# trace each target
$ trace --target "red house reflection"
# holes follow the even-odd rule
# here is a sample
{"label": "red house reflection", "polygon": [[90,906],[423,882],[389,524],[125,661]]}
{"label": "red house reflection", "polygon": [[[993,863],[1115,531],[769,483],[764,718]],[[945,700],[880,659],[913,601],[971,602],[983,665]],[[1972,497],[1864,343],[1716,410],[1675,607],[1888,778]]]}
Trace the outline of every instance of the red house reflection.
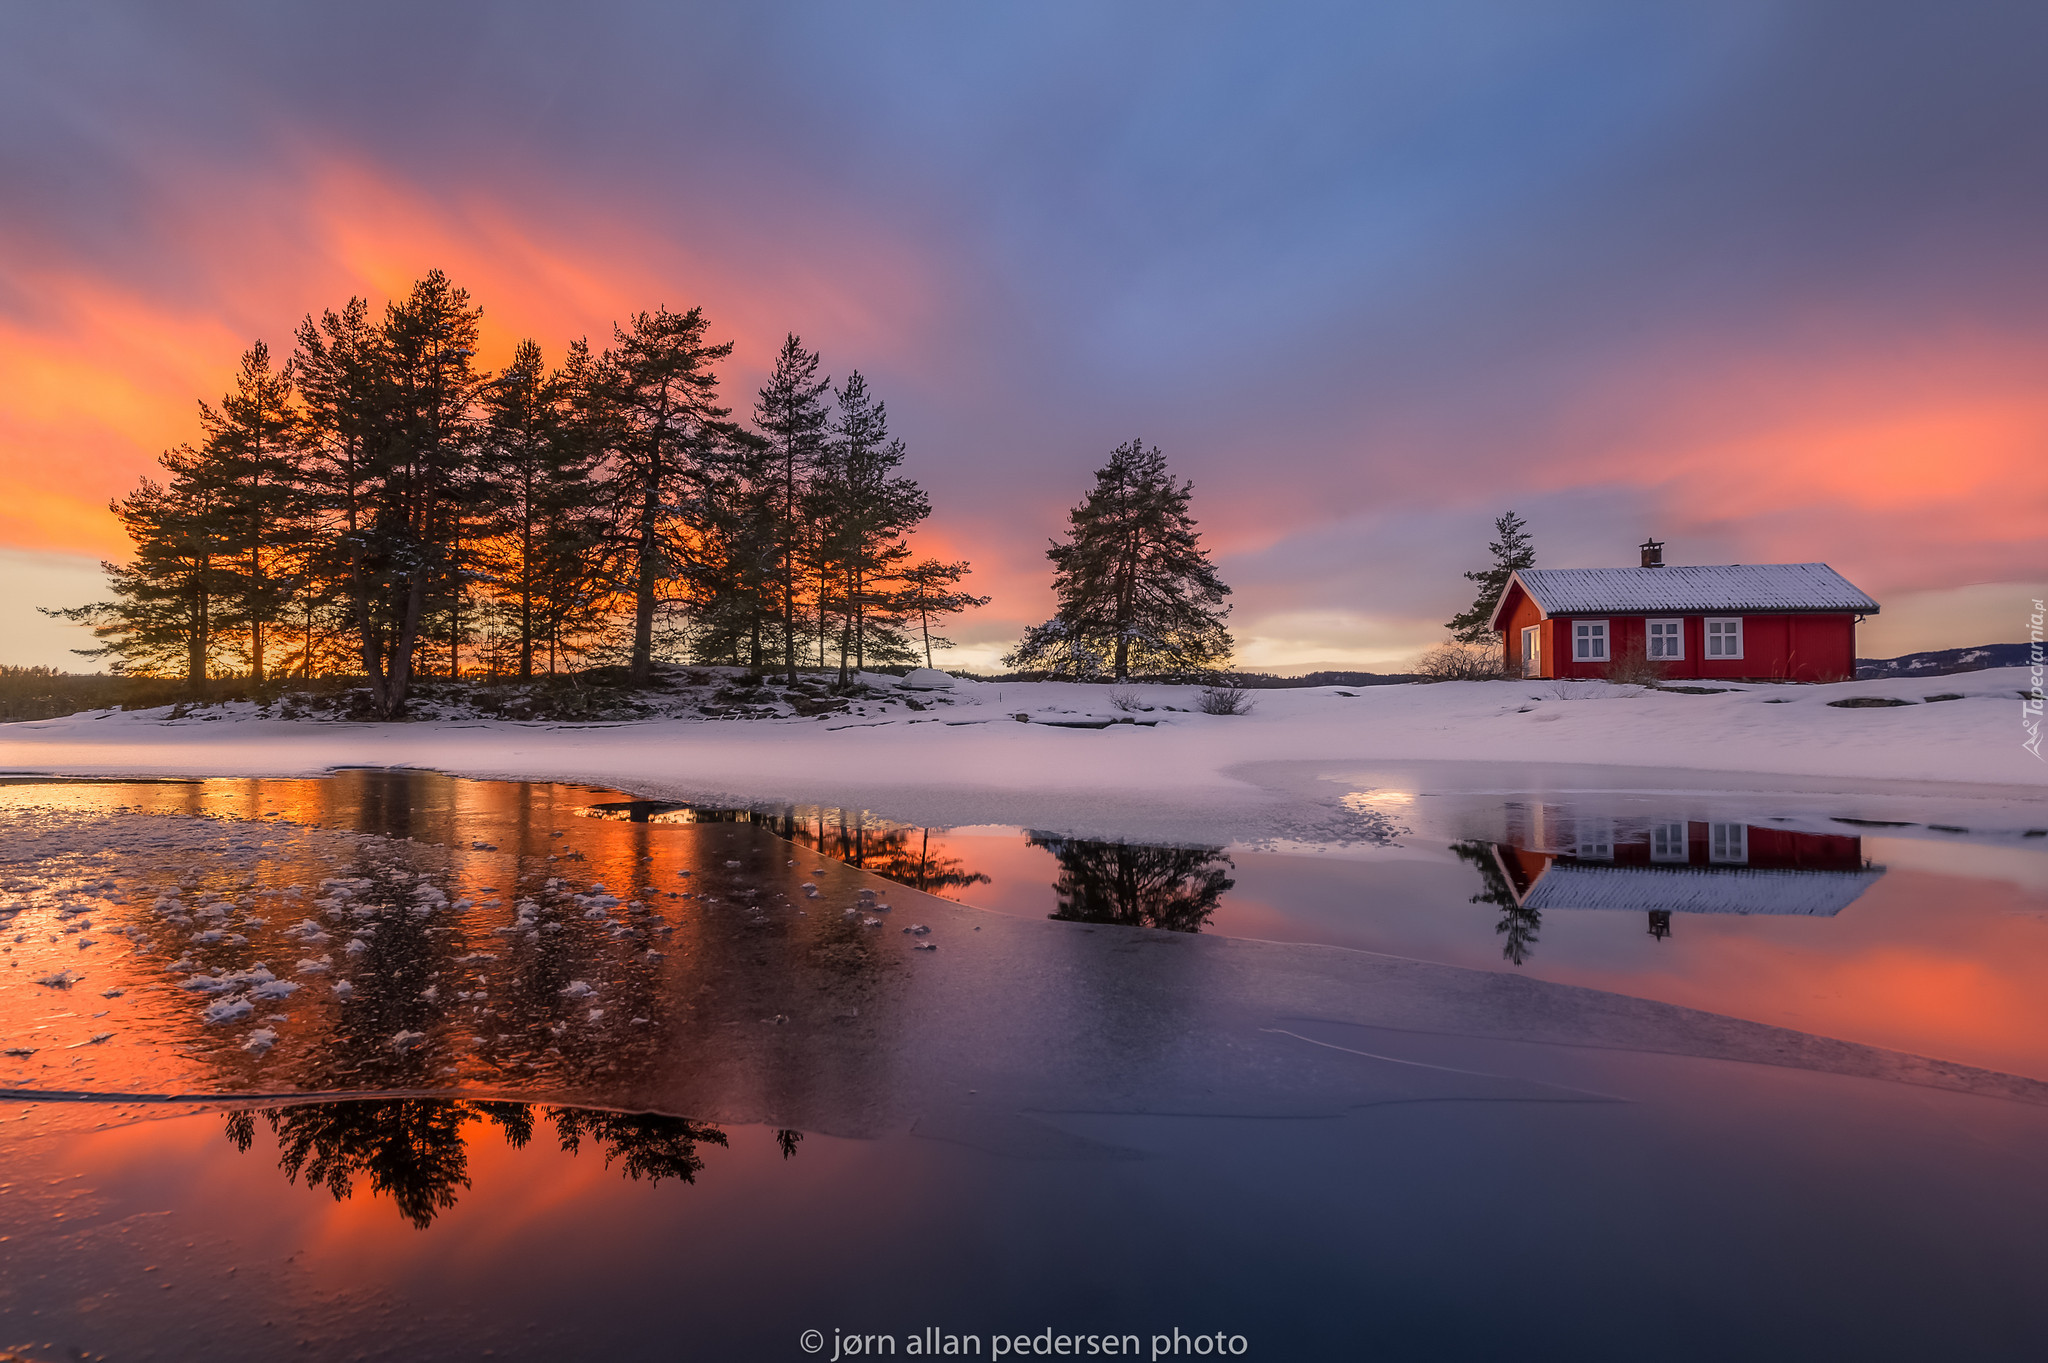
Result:
{"label": "red house reflection", "polygon": [[1519,909],[1538,913],[1551,909],[1640,911],[1650,915],[1652,935],[1666,936],[1672,913],[1707,913],[1833,916],[1852,903],[1885,873],[1864,859],[1859,837],[1811,833],[1732,821],[1658,820],[1551,819],[1548,830],[1540,807],[1509,828],[1509,842],[1492,846],[1496,864]]}

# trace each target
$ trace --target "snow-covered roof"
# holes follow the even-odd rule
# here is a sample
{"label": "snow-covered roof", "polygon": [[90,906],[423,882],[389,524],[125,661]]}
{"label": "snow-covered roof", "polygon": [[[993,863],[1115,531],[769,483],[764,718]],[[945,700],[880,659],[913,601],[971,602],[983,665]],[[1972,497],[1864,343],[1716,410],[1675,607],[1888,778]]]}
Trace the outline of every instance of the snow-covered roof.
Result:
{"label": "snow-covered roof", "polygon": [[[1879,612],[1878,604],[1824,563],[1636,567],[1632,568],[1558,569],[1522,569],[1511,575],[1509,589],[1517,582],[1547,615],[1677,613]],[[1505,589],[1494,613],[1494,626],[1510,592]]]}
{"label": "snow-covered roof", "polygon": [[1841,871],[1723,867],[1670,867],[1608,866],[1558,862],[1544,869],[1521,900],[1524,907],[1538,910],[1575,909],[1665,910],[1683,913],[1721,913],[1832,916],[1853,902],[1884,874],[1883,868]]}

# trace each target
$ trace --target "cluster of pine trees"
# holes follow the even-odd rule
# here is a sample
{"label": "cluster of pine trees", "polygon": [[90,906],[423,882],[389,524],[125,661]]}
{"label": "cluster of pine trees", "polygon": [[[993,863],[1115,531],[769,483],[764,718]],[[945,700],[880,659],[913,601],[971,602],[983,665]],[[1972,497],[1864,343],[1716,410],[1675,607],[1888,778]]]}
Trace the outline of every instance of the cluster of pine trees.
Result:
{"label": "cluster of pine trees", "polygon": [[400,714],[414,677],[533,674],[615,663],[643,682],[657,657],[679,655],[785,673],[837,664],[842,685],[859,667],[910,661],[948,643],[931,632],[932,620],[986,602],[960,589],[966,562],[914,561],[906,538],[930,513],[927,496],[902,470],[904,443],[890,434],[885,407],[856,370],[835,388],[793,334],[786,340],[745,424],[721,403],[717,370],[733,343],[712,341],[702,311],[636,313],[601,352],[578,340],[553,367],[531,340],[495,375],[477,365],[480,309],[438,270],[376,317],[363,298],[300,324],[295,352],[280,365],[260,341],[244,355],[232,389],[217,406],[201,403],[202,441],[162,455],[163,474],[112,505],[136,546],[128,564],[108,564],[112,600],[54,613],[91,626],[117,671],[146,675],[366,678],[380,714]]}

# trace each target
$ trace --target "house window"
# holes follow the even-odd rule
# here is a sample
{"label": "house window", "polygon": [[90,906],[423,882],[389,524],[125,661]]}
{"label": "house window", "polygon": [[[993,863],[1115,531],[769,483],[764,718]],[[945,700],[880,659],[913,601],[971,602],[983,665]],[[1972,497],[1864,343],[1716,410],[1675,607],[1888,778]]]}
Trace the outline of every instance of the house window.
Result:
{"label": "house window", "polygon": [[1742,618],[1721,619],[1707,619],[1705,623],[1706,657],[1710,659],[1739,659],[1743,657]]}
{"label": "house window", "polygon": [[1647,638],[1647,656],[1654,660],[1680,660],[1684,658],[1682,619],[1651,619],[1646,622]]}
{"label": "house window", "polygon": [[1608,661],[1608,622],[1604,620],[1594,621],[1581,620],[1571,622],[1574,642],[1573,655],[1575,661]]}
{"label": "house window", "polygon": [[1541,676],[1540,643],[1540,629],[1534,625],[1523,629],[1521,633],[1522,649],[1522,667],[1524,676]]}
{"label": "house window", "polygon": [[1747,864],[1747,826],[1740,823],[1710,823],[1709,828],[1709,860],[1714,863]]}
{"label": "house window", "polygon": [[1651,825],[1651,861],[1656,862],[1685,862],[1689,860],[1688,825],[1682,821]]}
{"label": "house window", "polygon": [[1613,834],[1611,822],[1605,821],[1584,820],[1576,827],[1574,855],[1577,859],[1609,861],[1613,860]]}

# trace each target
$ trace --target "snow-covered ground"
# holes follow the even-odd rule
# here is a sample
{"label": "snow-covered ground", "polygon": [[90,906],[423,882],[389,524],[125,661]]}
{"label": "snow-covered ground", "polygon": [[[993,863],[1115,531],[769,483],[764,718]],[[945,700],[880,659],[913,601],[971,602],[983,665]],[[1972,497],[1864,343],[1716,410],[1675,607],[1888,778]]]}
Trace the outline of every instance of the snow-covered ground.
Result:
{"label": "snow-covered ground", "polygon": [[[1811,787],[2035,804],[2048,798],[2048,766],[2024,749],[2022,694],[2032,677],[2016,668],[1918,680],[1898,678],[1815,686],[1740,685],[1716,694],[1681,694],[1587,682],[1496,682],[1257,691],[1250,715],[1216,717],[1195,711],[1199,687],[961,683],[943,706],[929,693],[901,693],[926,709],[885,701],[810,719],[655,720],[590,726],[469,720],[376,724],[263,719],[241,706],[170,720],[167,711],[99,712],[0,727],[0,768],[12,773],[229,777],[309,775],[348,765],[415,766],[474,776],[590,782],[649,796],[731,804],[811,803],[852,807],[923,825],[1008,824],[1129,838],[1342,837],[1359,818],[1355,774],[1392,763],[1437,764],[1467,788],[1523,789],[1561,767],[1683,774],[1692,786],[1724,780],[1729,789]],[[1844,708],[1830,703],[1859,697],[1911,702],[1888,708]],[[1059,726],[1121,719],[1102,729]]]}

